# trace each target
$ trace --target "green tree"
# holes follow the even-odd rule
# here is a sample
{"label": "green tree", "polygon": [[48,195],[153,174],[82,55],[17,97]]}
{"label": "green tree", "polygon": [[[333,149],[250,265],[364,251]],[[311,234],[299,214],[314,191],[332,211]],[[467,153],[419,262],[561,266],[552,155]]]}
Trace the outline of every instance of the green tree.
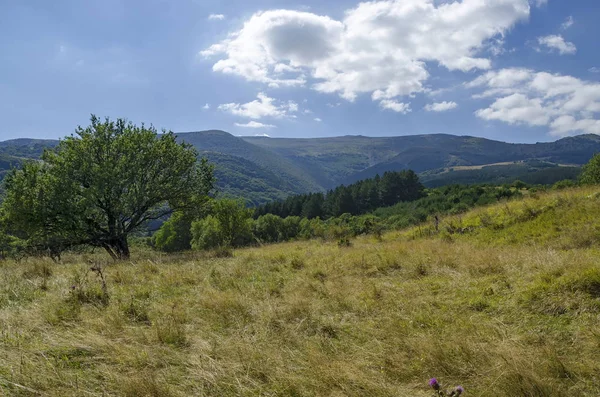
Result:
{"label": "green tree", "polygon": [[592,158],[583,168],[583,170],[580,176],[580,182],[584,184],[600,184],[600,154],[595,154]]}
{"label": "green tree", "polygon": [[237,247],[245,245],[251,242],[252,238],[252,214],[253,210],[246,208],[242,200],[222,199],[213,201],[210,214],[207,218],[196,221],[192,223],[192,246],[197,249],[201,249],[214,248],[219,246],[226,247]]}
{"label": "green tree", "polygon": [[284,232],[285,224],[284,226],[284,221],[281,217],[271,214],[267,214],[259,217],[254,223],[254,234],[259,240],[263,242],[272,243],[281,241],[285,239]]}
{"label": "green tree", "polygon": [[189,144],[177,143],[175,135],[170,132],[158,135],[156,129],[136,126],[121,119],[114,122],[107,119],[103,122],[92,115],[90,127],[76,129],[75,134],[61,141],[56,150],[44,152],[41,162],[28,163],[7,177],[5,199],[3,206],[8,224],[22,237],[48,245],[62,248],[85,244],[104,248],[116,260],[130,257],[128,236],[145,225],[149,221],[162,218],[175,211],[196,207],[206,201],[214,182],[212,167],[204,160],[197,163],[197,153]]}
{"label": "green tree", "polygon": [[192,235],[192,248],[198,250],[217,248],[224,245],[224,239],[222,229],[218,219],[211,215],[210,215],[205,218],[192,223],[191,231]]}
{"label": "green tree", "polygon": [[301,213],[302,217],[310,219],[323,216],[323,212],[324,197],[322,193],[315,193],[310,195],[310,197],[304,202]]}
{"label": "green tree", "polygon": [[154,235],[153,238],[154,247],[161,251],[168,252],[176,252],[190,249],[192,240],[191,227],[193,219],[190,215],[184,212],[176,212],[166,221]]}

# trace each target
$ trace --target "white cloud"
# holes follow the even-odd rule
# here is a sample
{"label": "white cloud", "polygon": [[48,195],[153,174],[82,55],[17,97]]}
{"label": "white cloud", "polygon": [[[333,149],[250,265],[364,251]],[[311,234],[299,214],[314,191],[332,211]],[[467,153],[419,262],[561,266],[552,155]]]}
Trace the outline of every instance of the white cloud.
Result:
{"label": "white cloud", "polygon": [[226,18],[225,15],[221,14],[211,14],[208,16],[208,20],[224,20]]}
{"label": "white cloud", "polygon": [[600,67],[591,67],[591,68],[587,70],[592,73],[600,73]]}
{"label": "white cloud", "polygon": [[257,96],[258,99],[248,103],[243,104],[235,103],[231,103],[219,105],[218,109],[232,114],[238,116],[257,120],[264,117],[281,118],[287,116],[292,117],[290,114],[298,111],[298,104],[292,101],[281,104],[277,104],[275,99],[269,97],[263,93],[259,93]]}
{"label": "white cloud", "polygon": [[497,99],[489,108],[476,111],[478,117],[487,120],[498,120],[506,122],[510,124],[527,124],[533,126],[543,126],[548,125],[550,119],[547,113],[542,106],[542,100],[538,98],[531,99],[522,94],[516,93],[509,96]]}
{"label": "white cloud", "polygon": [[209,110],[211,107],[211,105],[207,103],[203,106],[203,110]]}
{"label": "white cloud", "polygon": [[429,104],[424,107],[425,110],[431,112],[431,111],[436,112],[441,112],[448,111],[454,109],[458,107],[458,104],[455,102],[448,102],[444,101],[444,102]]}
{"label": "white cloud", "polygon": [[314,118],[314,121],[318,122],[322,122],[322,119],[320,118]]}
{"label": "white cloud", "polygon": [[574,23],[574,18],[571,16],[570,16],[564,21],[566,22],[562,23],[561,28],[562,30],[566,30],[570,28]]}
{"label": "white cloud", "polygon": [[600,134],[600,122],[598,118],[600,111],[600,83],[586,81],[570,76],[516,68],[489,72],[466,85],[467,87],[484,89],[483,93],[473,96],[479,98],[494,98],[494,102],[489,107],[476,111],[476,115],[485,120],[496,120],[515,125],[544,126],[549,128],[551,134],[557,136],[565,136],[580,132]]}
{"label": "white cloud", "polygon": [[538,43],[541,45],[546,47],[551,50],[557,50],[561,55],[570,54],[576,54],[577,50],[576,46],[570,42],[566,42],[561,35],[551,35],[547,36],[538,38]]}
{"label": "white cloud", "polygon": [[274,10],[256,13],[245,22],[242,29],[231,34],[229,38],[201,52],[204,57],[219,56],[219,60],[212,66],[214,71],[243,77],[247,80],[275,86],[304,86],[310,81],[312,89],[326,93],[335,93],[352,102],[359,94],[370,94],[374,101],[389,100],[425,91],[424,83],[429,77],[427,62],[436,63],[450,70],[469,71],[475,69],[490,69],[492,60],[480,55],[492,46],[494,54],[501,52],[502,36],[518,22],[529,17],[530,5],[528,0],[497,0],[493,1],[471,0],[441,3],[437,0],[381,0],[361,3],[355,8],[346,11],[344,19],[340,20],[307,12],[287,10]]}
{"label": "white cloud", "polygon": [[379,103],[379,104],[381,108],[394,111],[400,113],[405,114],[411,112],[410,103],[400,103],[393,100],[385,99]]}
{"label": "white cloud", "polygon": [[249,122],[245,124],[237,123],[233,124],[238,127],[247,128],[257,129],[262,128],[276,128],[276,126],[274,125],[268,124],[264,124],[259,122],[253,121]]}

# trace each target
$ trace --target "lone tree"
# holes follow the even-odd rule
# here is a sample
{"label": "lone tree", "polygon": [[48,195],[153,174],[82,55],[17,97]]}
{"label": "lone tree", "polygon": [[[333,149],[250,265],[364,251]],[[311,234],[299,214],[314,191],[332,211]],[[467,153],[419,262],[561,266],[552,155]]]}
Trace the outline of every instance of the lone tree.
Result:
{"label": "lone tree", "polygon": [[191,145],[177,142],[172,131],[158,136],[155,128],[138,127],[122,119],[101,121],[93,115],[90,126],[77,129],[75,134],[61,141],[56,149],[43,154],[42,161],[26,163],[20,170],[15,170],[5,179],[6,194],[2,210],[11,233],[28,241],[38,249],[60,251],[71,246],[86,245],[102,247],[115,259],[127,259],[130,255],[128,236],[148,222],[167,216],[173,212],[203,205],[214,185],[213,169],[205,159],[197,163],[197,153]]}

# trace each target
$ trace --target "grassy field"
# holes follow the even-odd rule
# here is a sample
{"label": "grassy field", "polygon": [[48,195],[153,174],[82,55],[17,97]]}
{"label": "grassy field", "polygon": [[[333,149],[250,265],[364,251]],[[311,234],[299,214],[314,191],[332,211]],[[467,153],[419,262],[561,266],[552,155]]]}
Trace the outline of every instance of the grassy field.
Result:
{"label": "grassy field", "polygon": [[[131,262],[111,264],[102,252],[67,256],[60,265],[41,258],[0,263],[0,394],[25,396],[431,396],[426,382],[433,376],[447,386],[463,385],[468,396],[600,396],[600,188],[587,188],[532,196],[442,220],[437,234],[432,224],[375,237],[356,238],[348,248],[321,241],[296,242],[235,251],[231,257],[214,253],[190,253],[168,256],[138,248]],[[89,267],[103,266],[102,278]]]}

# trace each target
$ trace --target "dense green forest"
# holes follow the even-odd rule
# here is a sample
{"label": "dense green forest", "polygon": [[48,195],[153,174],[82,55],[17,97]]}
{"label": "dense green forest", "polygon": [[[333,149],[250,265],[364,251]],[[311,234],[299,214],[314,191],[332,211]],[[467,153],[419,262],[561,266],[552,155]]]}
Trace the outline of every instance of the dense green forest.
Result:
{"label": "dense green forest", "polygon": [[282,201],[272,202],[256,208],[255,213],[256,217],[267,214],[273,214],[281,217],[296,216],[301,216],[308,219],[319,218],[326,219],[339,216],[346,213],[353,215],[364,214],[382,206],[390,206],[403,201],[413,201],[423,196],[424,187],[420,182],[418,177],[412,170],[397,172],[386,172],[382,176],[357,182],[348,186],[341,185],[325,194],[319,193],[292,196]]}

